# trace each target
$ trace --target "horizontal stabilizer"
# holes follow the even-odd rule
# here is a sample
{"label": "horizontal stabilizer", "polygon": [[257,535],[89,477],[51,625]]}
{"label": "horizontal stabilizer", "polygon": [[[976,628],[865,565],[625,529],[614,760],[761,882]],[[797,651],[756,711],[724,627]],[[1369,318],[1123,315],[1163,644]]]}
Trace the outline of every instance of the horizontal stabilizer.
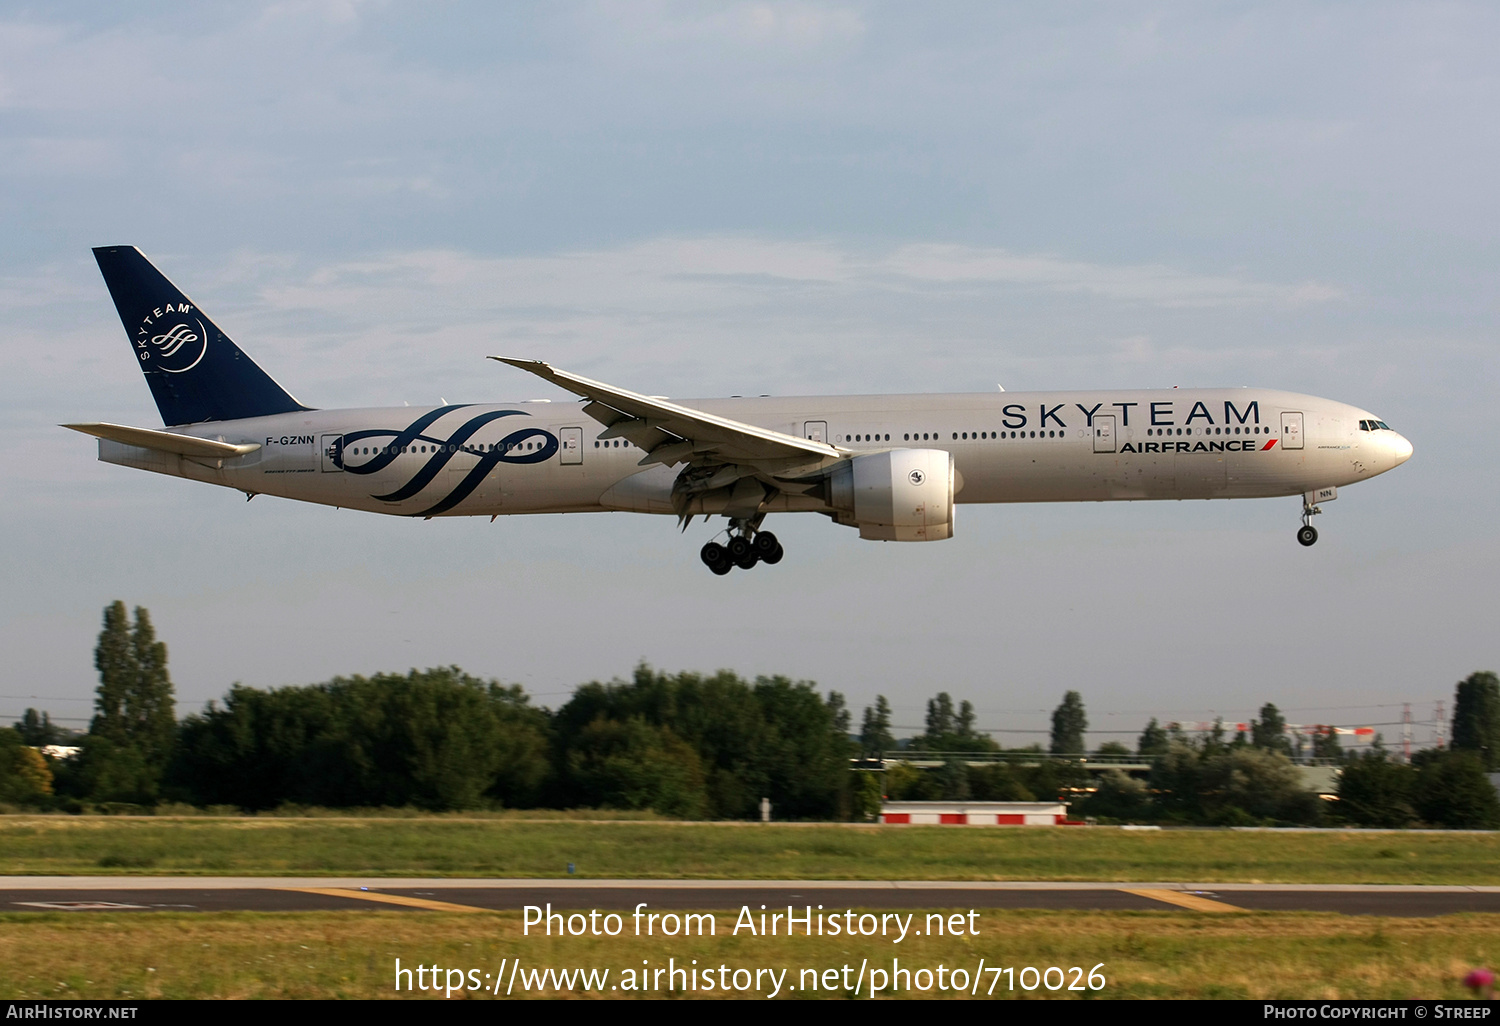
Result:
{"label": "horizontal stabilizer", "polygon": [[221,459],[244,455],[262,448],[260,443],[236,444],[201,438],[164,431],[104,423],[60,424],[66,428],[104,439],[161,452],[193,457]]}

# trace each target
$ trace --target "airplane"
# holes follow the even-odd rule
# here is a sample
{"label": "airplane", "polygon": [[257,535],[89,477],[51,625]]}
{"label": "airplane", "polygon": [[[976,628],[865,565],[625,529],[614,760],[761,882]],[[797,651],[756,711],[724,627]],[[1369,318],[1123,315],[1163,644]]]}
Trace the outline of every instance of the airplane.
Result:
{"label": "airplane", "polygon": [[694,517],[727,517],[727,538],[703,545],[699,557],[715,575],[781,561],[784,548],[762,524],[770,513],[817,512],[871,540],[914,542],[949,539],[959,503],[1062,502],[1300,496],[1303,508],[1297,541],[1309,547],[1319,538],[1311,518],[1344,487],[1389,471],[1411,457],[1413,445],[1378,417],[1356,406],[1285,391],[1243,388],[726,398],[674,401],[601,383],[534,360],[491,357],[576,395],[580,400],[321,410],[302,405],[270,377],[134,247],[115,246],[93,252],[164,422],[164,430],[96,422],[61,425],[97,437],[100,461],[262,494],[406,517],[621,511],[676,516],[684,530]]}

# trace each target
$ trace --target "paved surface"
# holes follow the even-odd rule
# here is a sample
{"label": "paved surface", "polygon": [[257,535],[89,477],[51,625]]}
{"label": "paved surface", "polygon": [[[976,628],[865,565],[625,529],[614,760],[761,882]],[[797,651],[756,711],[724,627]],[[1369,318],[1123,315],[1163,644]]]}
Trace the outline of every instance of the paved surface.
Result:
{"label": "paved surface", "polygon": [[1278,885],[1169,883],[945,882],[472,880],[438,879],[109,877],[0,877],[0,909],[11,911],[226,911],[235,910],[282,911],[382,909],[470,912],[518,910],[524,906],[552,904],[555,910],[633,910],[640,901],[655,909],[737,910],[741,906],[900,909],[948,909],[1160,910],[1175,907],[1211,914],[1250,911],[1322,911],[1354,915],[1433,916],[1464,912],[1500,913],[1500,887],[1345,885]]}

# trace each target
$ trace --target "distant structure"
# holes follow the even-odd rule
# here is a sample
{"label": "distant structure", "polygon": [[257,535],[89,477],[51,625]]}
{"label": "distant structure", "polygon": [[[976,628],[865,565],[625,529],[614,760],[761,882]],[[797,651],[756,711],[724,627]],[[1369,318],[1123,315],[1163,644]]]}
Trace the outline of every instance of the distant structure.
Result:
{"label": "distant structure", "polygon": [[1067,818],[1067,805],[1059,802],[888,801],[882,804],[881,823],[889,825],[1041,826],[1082,825]]}

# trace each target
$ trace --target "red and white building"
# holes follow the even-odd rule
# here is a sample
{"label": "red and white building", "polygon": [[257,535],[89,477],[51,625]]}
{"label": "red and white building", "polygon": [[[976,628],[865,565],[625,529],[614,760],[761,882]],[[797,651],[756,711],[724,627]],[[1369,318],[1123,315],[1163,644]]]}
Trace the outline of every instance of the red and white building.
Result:
{"label": "red and white building", "polygon": [[885,824],[932,825],[1034,826],[1076,825],[1067,816],[1067,806],[1059,802],[998,802],[888,801],[882,804],[881,822]]}

